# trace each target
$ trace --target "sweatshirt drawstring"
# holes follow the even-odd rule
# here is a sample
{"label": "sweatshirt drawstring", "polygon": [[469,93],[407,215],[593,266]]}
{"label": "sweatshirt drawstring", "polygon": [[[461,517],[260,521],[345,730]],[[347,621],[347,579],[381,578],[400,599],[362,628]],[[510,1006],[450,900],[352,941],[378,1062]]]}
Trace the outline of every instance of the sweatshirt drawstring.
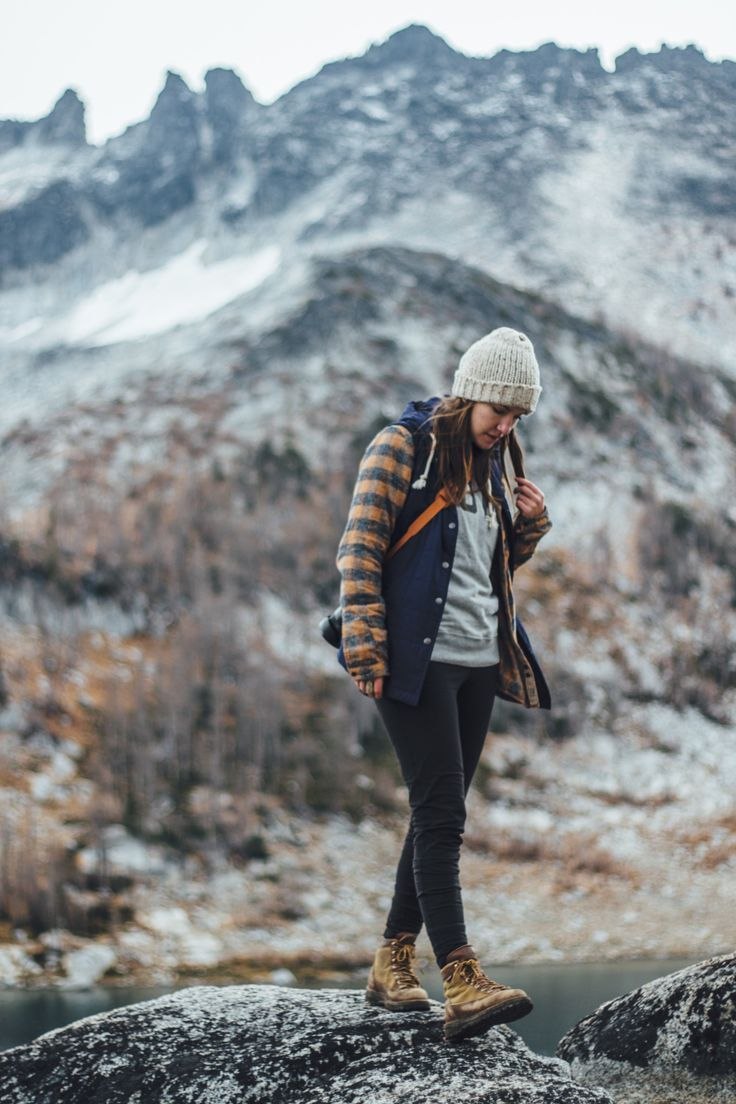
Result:
{"label": "sweatshirt drawstring", "polygon": [[412,489],[422,489],[426,487],[427,483],[427,476],[436,448],[436,436],[432,431],[430,435],[432,439],[432,445],[424,471],[412,484]]}

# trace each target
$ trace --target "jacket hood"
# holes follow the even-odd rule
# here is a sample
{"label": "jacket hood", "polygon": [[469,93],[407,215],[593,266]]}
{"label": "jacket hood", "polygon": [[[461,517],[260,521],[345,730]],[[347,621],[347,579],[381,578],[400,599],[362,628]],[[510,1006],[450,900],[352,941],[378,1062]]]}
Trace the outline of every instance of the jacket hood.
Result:
{"label": "jacket hood", "polygon": [[438,403],[440,402],[441,396],[434,396],[427,399],[421,400],[413,400],[407,403],[402,413],[395,423],[406,427],[413,433],[420,428],[430,415]]}

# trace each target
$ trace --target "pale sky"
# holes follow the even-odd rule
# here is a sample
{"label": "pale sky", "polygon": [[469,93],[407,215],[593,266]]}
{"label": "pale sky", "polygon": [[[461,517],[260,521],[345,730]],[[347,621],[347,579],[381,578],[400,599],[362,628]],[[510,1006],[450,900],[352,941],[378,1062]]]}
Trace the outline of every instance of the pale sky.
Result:
{"label": "pale sky", "polygon": [[600,5],[587,0],[512,0],[493,6],[473,0],[378,0],[356,6],[341,0],[215,0],[189,5],[186,0],[62,0],[0,0],[0,118],[34,119],[46,115],[65,88],[73,86],[85,103],[88,139],[98,144],[148,114],[170,68],[179,73],[196,92],[202,89],[205,70],[218,66],[234,69],[259,102],[270,103],[297,82],[316,73],[325,62],[359,54],[409,23],[423,23],[456,49],[471,56],[490,56],[503,47],[513,50],[532,49],[547,41],[580,49],[598,47],[603,65],[612,70],[614,57],[633,45],[646,52],[694,43],[713,61],[736,57],[736,11],[724,0],[625,0]]}

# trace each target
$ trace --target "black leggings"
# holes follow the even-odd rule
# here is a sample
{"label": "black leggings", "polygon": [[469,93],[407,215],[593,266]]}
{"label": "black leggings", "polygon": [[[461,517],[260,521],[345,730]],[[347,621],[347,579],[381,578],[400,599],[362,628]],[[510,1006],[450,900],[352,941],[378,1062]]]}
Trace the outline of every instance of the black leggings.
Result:
{"label": "black leggings", "polygon": [[466,814],[465,798],[482,752],[498,684],[499,664],[474,668],[430,660],[419,701],[415,707],[384,697],[375,702],[397,755],[408,791],[411,810],[409,827],[398,864],[394,894],[383,937],[390,938],[401,932],[419,932],[424,921],[438,966],[443,966],[448,953],[467,942],[459,876],[459,859]]}

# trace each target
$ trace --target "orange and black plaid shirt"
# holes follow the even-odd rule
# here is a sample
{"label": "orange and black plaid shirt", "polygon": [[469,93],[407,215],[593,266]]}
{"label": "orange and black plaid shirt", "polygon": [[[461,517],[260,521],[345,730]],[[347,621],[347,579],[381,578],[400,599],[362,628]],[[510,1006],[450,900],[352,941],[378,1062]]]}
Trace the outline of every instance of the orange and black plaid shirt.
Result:
{"label": "orange and black plaid shirt", "polygon": [[[348,671],[354,678],[370,680],[389,675],[385,606],[382,594],[382,577],[384,557],[390,545],[394,526],[409,493],[413,471],[414,447],[412,433],[402,425],[390,425],[379,431],[368,446],[360,463],[346,526],[338,547],[336,564],[341,576],[340,601],[343,612],[343,653]],[[501,516],[501,503],[494,498],[499,517],[502,565],[499,601],[499,623],[500,685],[510,699],[529,706],[538,705],[533,675],[516,637],[511,562],[517,568],[531,557],[539,540],[553,526],[546,508],[532,519],[518,512],[513,524],[513,542],[510,548]]]}

